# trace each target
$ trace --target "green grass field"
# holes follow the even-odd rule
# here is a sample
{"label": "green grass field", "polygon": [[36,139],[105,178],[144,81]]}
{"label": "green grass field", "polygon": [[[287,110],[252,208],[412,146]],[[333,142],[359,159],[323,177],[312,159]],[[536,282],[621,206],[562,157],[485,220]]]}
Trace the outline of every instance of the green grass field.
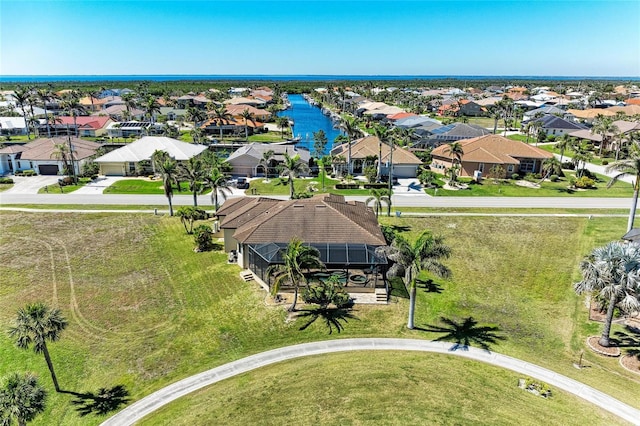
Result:
{"label": "green grass field", "polygon": [[[341,181],[327,176],[324,180],[324,191],[322,178],[319,177],[294,179],[295,193],[308,192],[312,189],[313,194],[320,193],[330,193],[344,195],[370,195],[370,190],[362,188],[363,183],[359,181],[361,189],[345,190],[347,189],[335,189],[335,185],[341,183]],[[255,179],[250,182],[250,187],[244,192],[247,194],[253,194],[252,190],[255,190],[255,194],[264,195],[289,195],[289,186],[287,178],[271,178],[267,181],[263,179]]]}
{"label": "green grass field", "polygon": [[189,395],[145,418],[140,425],[248,424],[320,424],[324,425],[361,424],[442,424],[523,425],[555,424],[572,425],[608,425],[620,423],[617,418],[575,397],[559,392],[548,400],[529,394],[516,386],[521,376],[506,370],[442,355],[375,351],[315,356],[271,366],[230,379]]}
{"label": "green grass field", "polygon": [[[104,190],[104,194],[156,194],[163,195],[164,193],[162,181],[161,179],[150,180],[146,178],[142,178],[138,179],[128,179],[118,180]],[[183,182],[181,186],[183,194],[189,194],[187,184]],[[179,194],[178,188],[174,186],[174,194]]]}
{"label": "green grass field", "polygon": [[633,194],[633,189],[631,185],[625,182],[620,181],[610,188],[606,187],[610,179],[602,175],[598,175],[599,180],[595,184],[595,188],[582,190],[576,190],[569,188],[569,176],[576,175],[572,172],[565,170],[565,177],[555,182],[546,181],[542,182],[538,180],[534,183],[540,183],[540,188],[533,188],[521,186],[516,184],[517,181],[509,180],[501,180],[499,184],[493,179],[483,179],[480,184],[471,183],[471,179],[459,179],[464,183],[469,183],[468,189],[458,190],[448,190],[438,187],[437,192],[433,189],[425,189],[429,195],[442,196],[495,196],[518,197],[564,197],[568,196],[575,197],[627,197],[631,198]]}
{"label": "green grass field", "polygon": [[84,186],[92,180],[88,178],[78,178],[77,184],[69,185],[63,186],[65,187],[60,187],[58,184],[54,185],[50,185],[43,187],[39,189],[38,194],[47,194],[45,193],[54,194],[62,194],[60,193],[66,194],[71,193],[76,190]]}
{"label": "green grass field", "polygon": [[[265,295],[256,284],[240,281],[238,265],[229,265],[223,252],[194,253],[192,237],[185,234],[179,219],[141,214],[61,214],[0,212],[0,246],[2,283],[0,287],[0,329],[7,330],[17,309],[30,301],[43,301],[60,307],[70,323],[61,340],[48,346],[63,389],[82,392],[124,383],[136,400],[172,382],[204,370],[257,352],[297,343],[340,337],[406,337],[431,339],[435,334],[406,330],[407,300],[395,297],[388,306],[357,306],[343,333],[330,335],[320,321],[301,332],[302,319],[287,323],[284,309],[265,305]],[[457,319],[472,315],[482,324],[496,324],[508,339],[493,347],[497,351],[533,362],[587,383],[639,408],[640,377],[621,369],[616,359],[605,359],[585,350],[584,362],[592,368],[577,371],[572,366],[585,346],[585,337],[599,332],[601,325],[589,322],[582,300],[572,291],[580,259],[594,247],[623,235],[626,218],[556,218],[384,217],[381,221],[405,227],[411,239],[426,227],[444,235],[454,254],[447,263],[454,272],[451,280],[439,282],[442,293],[418,292],[416,326],[435,324],[440,316]],[[51,394],[47,409],[33,424],[95,425],[105,418],[92,415],[82,418],[74,411],[69,394],[55,394],[43,357],[15,347],[4,332],[0,334],[1,375],[14,371],[35,371]],[[488,390],[516,400],[530,397],[512,392],[513,375],[474,365],[467,371],[478,377],[463,379],[487,384]],[[306,364],[281,365],[285,389],[280,392],[264,383],[256,399],[275,404],[285,395],[296,393]],[[376,398],[367,386],[353,403],[336,406],[327,422],[365,423],[366,398]],[[253,386],[251,378],[278,375],[278,366],[227,382],[219,396],[244,405],[238,385]],[[447,390],[447,399],[462,400],[472,408],[483,403],[485,395],[438,379],[438,393]],[[353,383],[371,382],[372,389],[379,389],[379,368],[358,372],[360,355],[351,355],[342,360],[326,359],[360,375]],[[321,378],[304,394],[308,402],[326,397],[326,385],[349,375],[320,368],[315,376]],[[550,423],[574,403],[562,396],[550,404],[534,402],[531,410],[541,409]],[[394,383],[394,392],[435,399],[408,379]],[[167,423],[179,422],[184,405],[178,402],[167,407],[162,414]],[[519,405],[510,413],[502,400],[487,397],[484,410],[513,415]],[[391,374],[414,363],[402,353],[397,364],[386,363]],[[445,408],[453,424],[469,419],[463,410]],[[429,369],[418,369],[418,384],[431,374]],[[393,418],[395,411],[384,411],[371,420]],[[460,370],[446,359],[442,372]],[[428,409],[418,409],[415,416],[428,416]],[[398,407],[398,416],[411,409]]]}

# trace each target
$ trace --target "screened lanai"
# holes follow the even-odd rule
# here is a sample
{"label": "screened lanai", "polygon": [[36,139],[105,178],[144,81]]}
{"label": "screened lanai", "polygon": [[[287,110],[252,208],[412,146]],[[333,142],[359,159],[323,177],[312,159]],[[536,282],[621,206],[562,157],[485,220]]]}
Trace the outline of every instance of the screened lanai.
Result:
{"label": "screened lanai", "polygon": [[[345,281],[349,279],[350,273],[362,273],[374,276],[377,281],[378,274],[385,274],[387,266],[387,258],[383,255],[378,255],[374,252],[378,246],[352,243],[313,243],[308,245],[314,247],[320,252],[320,258],[325,265],[327,270],[341,270],[345,272]],[[272,265],[284,263],[282,256],[287,247],[287,243],[265,243],[263,244],[251,244],[247,246],[247,252],[250,269],[265,283],[271,283],[266,270]],[[374,287],[378,283],[373,283]]]}

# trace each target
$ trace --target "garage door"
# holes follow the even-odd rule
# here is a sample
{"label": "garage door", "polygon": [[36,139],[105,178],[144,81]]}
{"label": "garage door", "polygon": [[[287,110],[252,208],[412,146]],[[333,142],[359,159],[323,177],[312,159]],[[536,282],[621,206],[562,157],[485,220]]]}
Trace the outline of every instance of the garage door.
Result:
{"label": "garage door", "polygon": [[39,173],[42,175],[57,175],[59,171],[59,169],[58,165],[39,165]]}
{"label": "garage door", "polygon": [[123,165],[117,164],[101,164],[100,168],[101,174],[108,176],[121,176],[123,175],[122,166]]}

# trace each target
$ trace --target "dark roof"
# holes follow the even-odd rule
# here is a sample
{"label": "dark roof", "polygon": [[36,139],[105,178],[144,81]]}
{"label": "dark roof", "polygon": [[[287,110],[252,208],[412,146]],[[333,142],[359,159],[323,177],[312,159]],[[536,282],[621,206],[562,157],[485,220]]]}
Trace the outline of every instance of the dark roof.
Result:
{"label": "dark roof", "polygon": [[433,139],[442,140],[456,140],[467,139],[487,135],[491,133],[488,129],[474,124],[462,123],[453,123],[448,125],[433,129],[431,131]]}
{"label": "dark roof", "polygon": [[238,208],[237,211],[229,212],[222,222],[221,227],[235,229],[234,238],[240,242],[247,244],[274,243],[287,243],[296,236],[306,243],[342,243],[365,244],[377,246],[386,244],[373,210],[361,202],[346,202],[343,196],[324,194],[307,199],[282,201],[265,198],[259,198]]}
{"label": "dark roof", "polygon": [[577,124],[576,124],[554,115],[546,115],[536,120],[533,120],[541,123],[543,128],[574,130],[580,130],[586,128]]}

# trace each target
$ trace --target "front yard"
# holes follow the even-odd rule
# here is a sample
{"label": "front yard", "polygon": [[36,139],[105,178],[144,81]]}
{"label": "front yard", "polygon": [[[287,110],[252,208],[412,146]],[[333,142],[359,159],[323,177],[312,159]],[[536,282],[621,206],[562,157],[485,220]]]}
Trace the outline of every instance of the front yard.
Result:
{"label": "front yard", "polygon": [[[48,346],[63,389],[82,392],[124,383],[134,401],[172,382],[201,371],[261,351],[296,343],[342,337],[404,337],[434,339],[435,334],[406,329],[407,300],[394,297],[388,306],[357,305],[342,333],[330,335],[321,320],[302,331],[303,318],[287,322],[285,309],[265,305],[265,293],[254,283],[244,283],[239,277],[239,266],[227,264],[225,252],[193,253],[193,238],[185,234],[179,219],[141,214],[38,214],[1,212],[0,255],[3,284],[0,288],[0,329],[6,330],[19,307],[36,300],[59,306],[70,323],[59,341]],[[636,376],[622,369],[616,361],[585,351],[584,362],[592,368],[577,370],[571,366],[584,348],[585,337],[598,333],[602,325],[588,321],[583,299],[572,292],[579,262],[593,247],[618,238],[625,230],[626,218],[557,218],[385,217],[380,220],[396,226],[413,239],[423,228],[444,235],[454,254],[447,262],[453,272],[452,280],[438,281],[439,292],[418,290],[416,326],[437,324],[441,316],[458,320],[471,315],[481,323],[496,325],[507,339],[492,347],[497,351],[534,362],[589,384],[637,407],[640,385]],[[43,356],[16,348],[4,331],[0,335],[0,357],[4,371],[35,371],[50,394],[47,409],[33,424],[96,425],[104,416],[78,417],[68,395],[54,393]],[[374,389],[363,384],[376,382],[383,367],[357,372],[359,402],[350,409],[334,407],[342,423],[359,422],[370,405],[379,412],[382,420],[393,418],[393,404],[378,405]],[[470,383],[487,383],[487,389],[501,390],[503,381],[516,384],[516,377],[504,371],[494,374],[488,368],[467,366],[465,372],[475,371],[479,381],[469,377]],[[318,400],[337,376],[309,365],[302,370],[314,377],[325,377],[324,385],[310,383],[305,400]],[[453,399],[466,398],[471,405],[485,406],[487,411],[503,409],[504,399],[453,390]],[[294,378],[303,373],[294,365],[285,365],[235,379],[230,385],[252,383],[265,375],[288,373]],[[283,394],[266,381],[256,397],[273,402]],[[416,395],[413,374],[395,384],[398,392]],[[428,415],[429,409],[421,408],[423,398],[408,400],[406,410]],[[560,396],[557,403],[541,407],[552,414],[572,404]],[[349,372],[349,363],[367,359],[367,355],[339,358]],[[451,421],[467,419],[465,411],[446,411]],[[436,394],[449,387],[444,379],[431,383]],[[410,358],[399,356],[402,371],[412,372]],[[298,379],[285,382],[282,392],[290,393]],[[458,370],[452,362],[443,361],[442,372]],[[241,401],[233,391],[221,393],[231,402]],[[181,417],[169,414],[170,423]],[[506,389],[504,395],[517,395]]]}

